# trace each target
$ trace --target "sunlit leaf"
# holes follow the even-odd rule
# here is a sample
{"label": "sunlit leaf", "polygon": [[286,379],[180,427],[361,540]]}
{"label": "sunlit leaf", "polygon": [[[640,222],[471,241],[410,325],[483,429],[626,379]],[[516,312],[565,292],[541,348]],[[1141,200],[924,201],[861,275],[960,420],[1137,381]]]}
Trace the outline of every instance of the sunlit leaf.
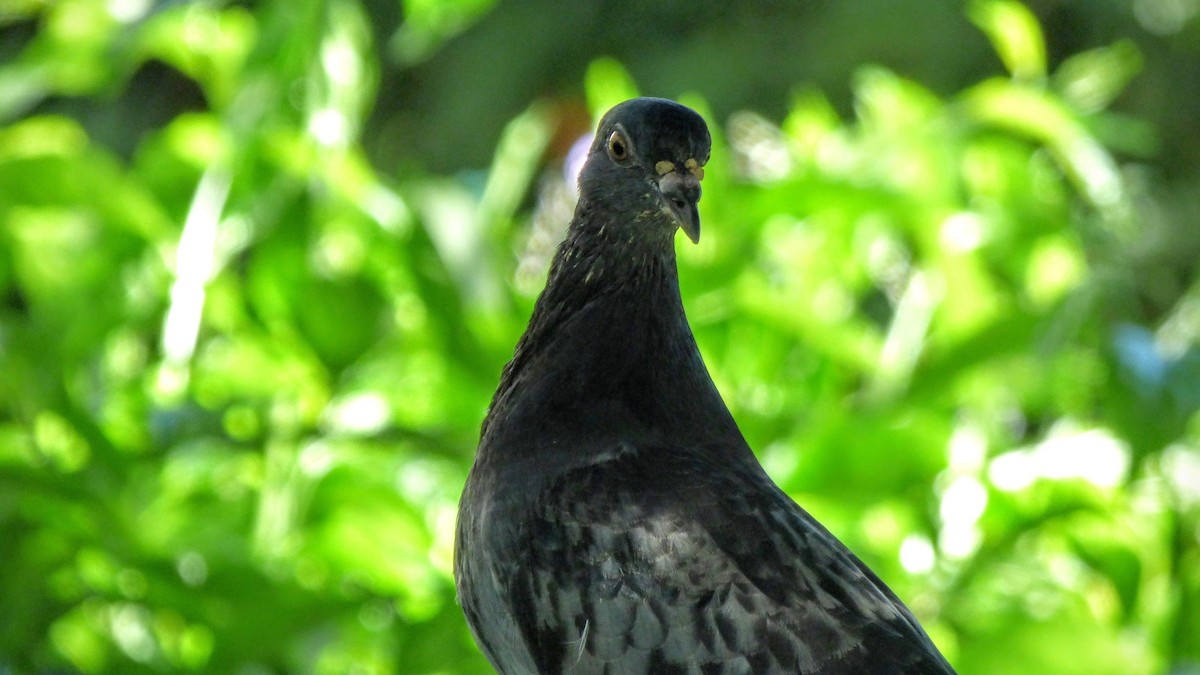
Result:
{"label": "sunlit leaf", "polygon": [[605,111],[620,102],[638,96],[638,87],[624,66],[612,58],[599,58],[589,64],[584,80],[588,106],[593,118],[598,121]]}
{"label": "sunlit leaf", "polygon": [[987,35],[1010,73],[1017,79],[1032,79],[1044,77],[1047,70],[1044,38],[1038,20],[1026,6],[1015,0],[974,0],[969,4],[968,15]]}
{"label": "sunlit leaf", "polygon": [[1069,102],[1082,112],[1092,112],[1105,108],[1122,92],[1133,77],[1141,70],[1143,62],[1142,55],[1136,46],[1127,40],[1108,47],[1093,50],[1074,55],[1062,63],[1054,74],[1054,82]]}

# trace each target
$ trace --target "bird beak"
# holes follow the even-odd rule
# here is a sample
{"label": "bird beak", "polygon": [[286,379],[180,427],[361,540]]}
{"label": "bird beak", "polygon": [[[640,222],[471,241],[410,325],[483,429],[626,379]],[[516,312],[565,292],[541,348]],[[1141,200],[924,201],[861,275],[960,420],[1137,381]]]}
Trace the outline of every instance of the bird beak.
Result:
{"label": "bird beak", "polygon": [[675,221],[693,243],[698,243],[700,234],[700,221],[697,206],[701,193],[699,180],[692,172],[671,170],[661,175],[657,184]]}

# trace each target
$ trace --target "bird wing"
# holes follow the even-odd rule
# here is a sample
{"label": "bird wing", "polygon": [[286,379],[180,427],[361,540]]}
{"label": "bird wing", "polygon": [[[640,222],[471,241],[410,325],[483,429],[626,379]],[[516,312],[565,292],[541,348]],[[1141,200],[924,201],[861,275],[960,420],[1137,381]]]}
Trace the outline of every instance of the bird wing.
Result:
{"label": "bird wing", "polygon": [[528,514],[522,522],[511,522],[509,554],[495,560],[494,575],[519,633],[541,673],[953,673],[910,613],[883,583],[825,529],[777,488],[742,443],[736,446],[626,448],[608,454],[607,460],[561,473],[533,496],[534,504],[511,512]]}

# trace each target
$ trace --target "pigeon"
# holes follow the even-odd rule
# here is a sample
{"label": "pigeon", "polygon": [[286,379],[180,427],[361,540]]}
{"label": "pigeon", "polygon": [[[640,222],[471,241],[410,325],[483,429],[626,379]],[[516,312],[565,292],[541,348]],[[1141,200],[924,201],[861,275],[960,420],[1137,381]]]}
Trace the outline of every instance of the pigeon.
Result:
{"label": "pigeon", "polygon": [[579,177],[578,205],[527,327],[503,373],[481,428],[481,440],[460,501],[455,544],[456,593],[476,642],[499,674],[682,674],[817,673],[946,674],[954,672],[906,606],[870,569],[769,479],[745,440],[705,367],[681,301],[674,244],[677,229],[697,243],[701,229],[697,206],[712,142],[703,118],[690,108],[663,98],[638,98],[618,104],[603,116]]}

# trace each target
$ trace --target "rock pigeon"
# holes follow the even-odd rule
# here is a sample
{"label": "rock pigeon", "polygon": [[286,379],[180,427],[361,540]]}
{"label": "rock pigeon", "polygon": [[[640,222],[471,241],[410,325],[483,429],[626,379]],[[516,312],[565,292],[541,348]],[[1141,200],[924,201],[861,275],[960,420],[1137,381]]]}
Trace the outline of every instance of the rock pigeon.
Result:
{"label": "rock pigeon", "polygon": [[909,610],[871,570],[772,482],[759,464],[710,378],[686,318],[679,290],[674,241],[677,228],[698,242],[700,186],[711,145],[706,123],[695,111],[665,99],[639,98],[616,105],[603,117],[579,178],[579,200],[565,239],[556,252],[547,282],[488,409],[475,460],[461,499],[456,536],[455,573],[458,596],[475,640],[496,670],[505,674],[954,673]]}

